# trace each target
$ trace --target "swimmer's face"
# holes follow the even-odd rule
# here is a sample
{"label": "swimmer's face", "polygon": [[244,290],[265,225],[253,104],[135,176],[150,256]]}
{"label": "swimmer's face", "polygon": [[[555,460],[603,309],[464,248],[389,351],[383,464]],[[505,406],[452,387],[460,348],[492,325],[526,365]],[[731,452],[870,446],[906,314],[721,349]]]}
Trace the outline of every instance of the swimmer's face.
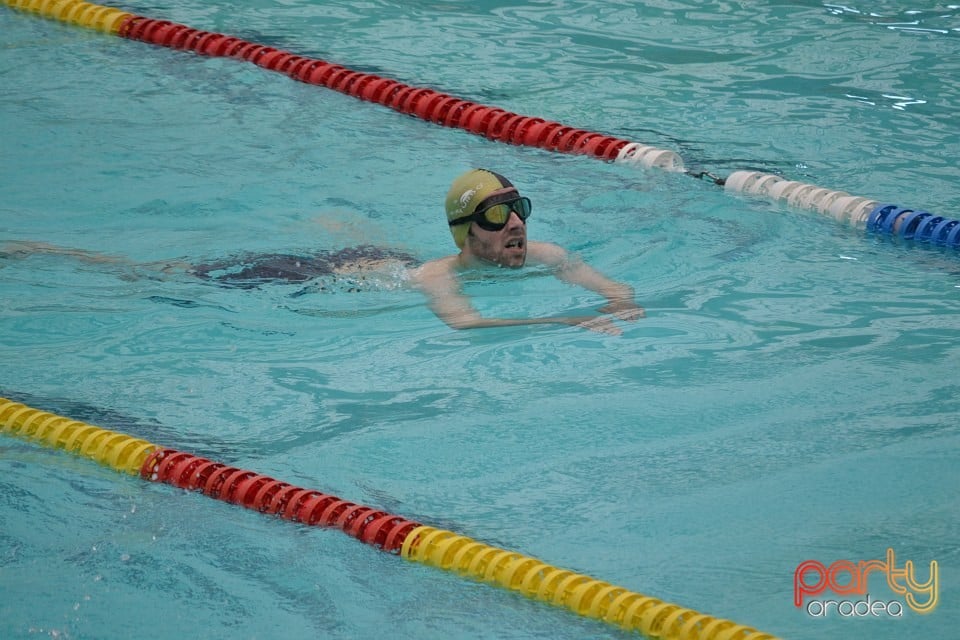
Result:
{"label": "swimmer's face", "polygon": [[475,222],[471,224],[470,232],[466,241],[473,256],[483,261],[510,268],[519,268],[524,265],[527,252],[527,241],[526,224],[515,211],[511,211],[506,224],[499,231],[489,231],[482,228]]}

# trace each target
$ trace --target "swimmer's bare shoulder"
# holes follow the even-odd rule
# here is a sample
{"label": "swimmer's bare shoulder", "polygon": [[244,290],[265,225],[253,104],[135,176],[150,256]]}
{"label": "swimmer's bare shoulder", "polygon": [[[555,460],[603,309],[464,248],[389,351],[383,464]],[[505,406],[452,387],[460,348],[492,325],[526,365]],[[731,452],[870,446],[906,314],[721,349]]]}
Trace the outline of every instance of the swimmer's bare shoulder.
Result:
{"label": "swimmer's bare shoulder", "polygon": [[[427,294],[436,295],[459,293],[460,289],[460,282],[457,275],[463,266],[459,255],[451,255],[445,257],[432,260],[410,270],[410,278],[412,283]],[[545,242],[531,242],[528,246],[528,260],[530,264],[540,264],[555,268],[563,265],[568,258],[567,252],[560,246]]]}
{"label": "swimmer's bare shoulder", "polygon": [[427,292],[450,290],[457,290],[459,286],[456,276],[459,263],[458,256],[453,255],[429,261],[409,271],[411,282],[419,288]]}
{"label": "swimmer's bare shoulder", "polygon": [[556,268],[562,266],[569,258],[568,252],[563,248],[553,243],[545,242],[532,241],[528,242],[527,255],[527,262],[530,264],[538,264]]}

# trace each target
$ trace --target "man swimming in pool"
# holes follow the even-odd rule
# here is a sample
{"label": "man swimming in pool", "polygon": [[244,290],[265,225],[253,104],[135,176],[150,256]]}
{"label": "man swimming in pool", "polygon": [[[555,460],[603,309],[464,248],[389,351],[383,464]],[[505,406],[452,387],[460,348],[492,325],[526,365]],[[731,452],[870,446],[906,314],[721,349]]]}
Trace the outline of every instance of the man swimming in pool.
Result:
{"label": "man swimming in pool", "polygon": [[[611,318],[629,321],[644,317],[644,310],[634,302],[634,291],[629,285],[613,281],[557,245],[544,242],[528,242],[526,222],[531,212],[531,203],[504,176],[488,170],[474,169],[463,174],[454,181],[447,195],[446,208],[448,225],[460,253],[428,262],[413,271],[413,281],[427,297],[430,309],[450,327],[457,329],[543,324],[565,324],[616,335],[622,332]],[[543,265],[562,281],[581,286],[605,297],[608,303],[599,309],[600,315],[523,318],[484,318],[463,293],[459,275],[469,270],[489,267],[518,269],[526,265]]]}
{"label": "man swimming in pool", "polygon": [[[566,324],[614,335],[622,333],[612,318],[630,322],[644,317],[644,310],[636,304],[631,286],[611,280],[555,244],[527,241],[526,221],[531,213],[531,204],[506,178],[492,171],[473,169],[455,180],[446,197],[448,226],[461,253],[425,263],[418,267],[416,258],[399,250],[364,245],[332,251],[314,251],[295,254],[245,254],[199,264],[176,260],[135,265],[124,258],[37,242],[12,242],[0,247],[0,258],[21,259],[34,254],[64,255],[87,263],[120,265],[127,278],[185,273],[224,287],[251,289],[273,282],[310,283],[309,287],[290,295],[340,291],[350,292],[365,289],[367,276],[380,271],[395,275],[409,270],[410,280],[427,296],[429,308],[450,327],[457,329],[544,324]],[[601,315],[556,316],[529,318],[484,318],[462,292],[461,275],[491,267],[518,269],[527,265],[541,265],[561,280],[601,294],[608,302],[598,310]]]}

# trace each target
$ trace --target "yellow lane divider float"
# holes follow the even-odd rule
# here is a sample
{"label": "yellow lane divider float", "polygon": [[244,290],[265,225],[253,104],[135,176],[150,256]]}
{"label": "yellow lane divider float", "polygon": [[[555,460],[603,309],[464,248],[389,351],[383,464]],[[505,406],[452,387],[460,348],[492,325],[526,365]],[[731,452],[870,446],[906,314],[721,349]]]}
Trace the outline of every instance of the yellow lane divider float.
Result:
{"label": "yellow lane divider float", "polygon": [[117,34],[123,21],[134,15],[118,9],[89,3],[78,0],[1,0],[13,8],[35,13],[45,17],[56,19],[72,24],[95,29],[106,33]]}
{"label": "yellow lane divider float", "polygon": [[778,640],[773,636],[728,620],[708,615],[544,563],[532,557],[493,547],[446,530],[438,529],[372,508],[352,503],[322,492],[304,489],[261,475],[36,409],[0,397],[0,432],[86,457],[121,472],[199,492],[215,498],[306,525],[336,527],[367,544],[414,561],[509,589],[589,617],[655,638],[678,640]]}

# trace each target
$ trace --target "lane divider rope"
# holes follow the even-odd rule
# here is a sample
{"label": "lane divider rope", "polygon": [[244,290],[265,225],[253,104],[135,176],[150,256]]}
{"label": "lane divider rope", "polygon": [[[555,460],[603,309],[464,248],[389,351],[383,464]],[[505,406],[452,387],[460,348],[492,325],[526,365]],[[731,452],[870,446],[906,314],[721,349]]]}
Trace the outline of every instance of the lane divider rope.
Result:
{"label": "lane divider rope", "polygon": [[356,504],[326,493],[305,489],[265,476],[26,406],[0,397],[0,432],[89,458],[105,466],[147,480],[199,492],[210,497],[309,526],[334,527],[375,548],[414,561],[522,593],[528,597],[570,609],[575,613],[642,633],[651,638],[678,640],[778,640],[773,636],[728,620],[703,614],[579,574],[548,565],[531,557],[487,545],[449,531],[434,528],[367,506]]}
{"label": "lane divider rope", "polygon": [[429,89],[409,85],[373,74],[360,72],[323,60],[301,56],[227,35],[200,30],[165,20],[152,19],[76,0],[1,0],[13,8],[111,33],[129,39],[210,56],[238,58],[309,84],[321,85],[365,101],[375,102],[405,114],[448,127],[460,128],[491,139],[518,145],[534,146],[557,152],[592,155],[600,158],[673,171],[683,171],[683,164],[678,153],[584,130],[539,118],[524,116]]}
{"label": "lane divider rope", "polygon": [[200,30],[169,21],[154,19],[79,0],[0,0],[9,7],[130,39],[209,56],[230,57],[241,59],[309,84],[320,85],[443,126],[458,128],[501,142],[536,147],[555,152],[590,155],[605,160],[683,173],[699,178],[708,177],[728,191],[765,196],[798,207],[828,215],[866,231],[924,243],[960,249],[960,220],[855,196],[789,180],[776,175],[750,171],[736,171],[724,180],[706,172],[694,173],[687,170],[681,157],[676,152],[593,132],[468,101],[427,88],[413,86],[374,74],[359,72],[334,63],[298,55],[222,34]]}
{"label": "lane divider rope", "polygon": [[724,184],[726,190],[752,195],[766,196],[776,200],[781,200],[792,206],[816,211],[829,216],[841,223],[881,235],[960,250],[960,220],[939,216],[923,210],[906,208],[898,205],[852,195],[842,191],[834,191],[803,182],[791,181],[776,175],[752,171],[737,171],[728,177]]}

